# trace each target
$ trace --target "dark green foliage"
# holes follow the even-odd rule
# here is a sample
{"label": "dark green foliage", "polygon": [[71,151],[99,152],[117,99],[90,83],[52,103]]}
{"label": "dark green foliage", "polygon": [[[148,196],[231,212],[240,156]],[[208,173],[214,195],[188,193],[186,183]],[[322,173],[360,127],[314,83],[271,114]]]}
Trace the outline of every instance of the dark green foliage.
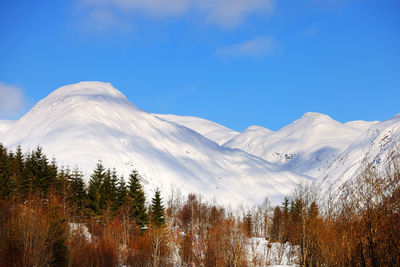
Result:
{"label": "dark green foliage", "polygon": [[25,167],[23,172],[19,180],[18,188],[22,196],[27,196],[28,193],[38,193],[42,197],[46,196],[49,188],[53,183],[56,179],[57,169],[55,163],[49,164],[47,157],[43,154],[41,146],[36,148],[36,149],[26,156],[25,163]]}
{"label": "dark green foliage", "polygon": [[102,215],[105,211],[112,212],[118,210],[121,205],[120,204],[118,181],[118,177],[115,170],[111,171],[105,169],[101,162],[99,162],[96,167],[94,171],[89,182],[87,197],[89,212],[98,216]]}
{"label": "dark green foliage", "polygon": [[161,227],[165,222],[165,212],[164,207],[162,203],[162,200],[160,194],[160,192],[157,188],[154,198],[152,199],[151,208],[151,217],[150,215],[151,220],[151,224],[156,227]]}
{"label": "dark green foliage", "polygon": [[144,192],[141,184],[139,180],[139,176],[137,172],[138,171],[133,170],[130,176],[128,189],[129,205],[131,205],[133,212],[133,219],[135,219],[137,225],[141,227],[142,228],[146,226],[148,221],[148,217],[146,208],[145,203],[146,201]]}
{"label": "dark green foliage", "polygon": [[101,162],[98,162],[96,168],[89,181],[88,192],[88,207],[91,213],[95,215],[100,215],[102,207],[101,198],[101,193],[102,185],[106,176],[105,168],[104,167]]}
{"label": "dark green foliage", "polygon": [[61,196],[64,200],[68,198],[69,194],[69,182],[70,170],[68,169],[61,168],[58,172],[56,181],[54,182],[52,187],[53,191],[54,192],[59,196]]}
{"label": "dark green foliage", "polygon": [[20,145],[18,145],[16,151],[15,155],[10,152],[10,156],[11,154],[14,156],[10,157],[11,163],[11,167],[12,175],[15,176],[20,176],[22,173],[24,169],[24,157],[22,151],[22,149]]}
{"label": "dark green foliage", "polygon": [[105,173],[104,179],[100,189],[100,205],[101,209],[103,209],[107,210],[112,209],[114,210],[118,208],[117,202],[118,192],[117,193],[118,187],[118,178],[115,170],[112,171],[108,169]]}
{"label": "dark green foliage", "polygon": [[10,198],[13,192],[14,188],[14,182],[11,176],[11,169],[9,157],[6,149],[1,143],[0,146],[0,198],[2,199],[6,199]]}
{"label": "dark green foliage", "polygon": [[81,171],[77,168],[75,168],[72,173],[68,176],[69,180],[69,201],[72,205],[73,206],[79,210],[83,209],[86,198],[86,192],[85,185],[83,179],[83,175]]}
{"label": "dark green foliage", "polygon": [[128,190],[125,182],[123,177],[121,177],[118,183],[117,196],[116,203],[118,207],[118,208],[122,206],[125,202],[128,194]]}
{"label": "dark green foliage", "polygon": [[10,167],[10,174],[12,178],[14,185],[14,190],[15,196],[20,195],[19,189],[19,185],[21,185],[21,179],[23,174],[24,168],[24,157],[22,151],[22,149],[20,145],[18,145],[16,151],[15,155],[11,152],[9,153]]}

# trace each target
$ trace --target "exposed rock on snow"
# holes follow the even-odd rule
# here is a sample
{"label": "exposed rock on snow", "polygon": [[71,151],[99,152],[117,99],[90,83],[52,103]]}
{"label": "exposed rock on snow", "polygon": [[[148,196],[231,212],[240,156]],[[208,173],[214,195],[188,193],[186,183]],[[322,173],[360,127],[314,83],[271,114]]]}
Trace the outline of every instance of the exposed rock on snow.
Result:
{"label": "exposed rock on snow", "polygon": [[339,154],[345,150],[353,141],[357,139],[368,126],[372,124],[368,122],[356,122],[347,124],[343,124],[334,120],[328,116],[323,114],[310,112],[305,114],[299,119],[275,132],[269,130],[261,127],[254,128],[250,128],[226,143],[224,146],[233,148],[237,148],[279,165],[281,169],[288,170],[315,178],[319,177],[323,172]]}

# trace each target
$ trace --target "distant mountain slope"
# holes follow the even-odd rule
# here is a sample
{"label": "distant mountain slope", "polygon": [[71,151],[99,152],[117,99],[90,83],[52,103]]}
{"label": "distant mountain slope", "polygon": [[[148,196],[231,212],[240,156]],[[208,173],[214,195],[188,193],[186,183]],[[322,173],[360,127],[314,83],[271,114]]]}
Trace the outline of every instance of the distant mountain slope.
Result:
{"label": "distant mountain slope", "polygon": [[254,155],[263,156],[266,152],[263,146],[268,139],[271,134],[273,134],[273,131],[263,127],[255,125],[249,127],[240,134],[235,136],[231,139],[226,142],[227,143],[222,144],[227,147],[236,148],[240,149]]}
{"label": "distant mountain slope", "polygon": [[126,177],[133,168],[137,169],[142,176],[146,191],[152,191],[159,186],[164,194],[168,194],[172,187],[179,188],[185,193],[193,192],[202,194],[209,199],[215,198],[219,203],[235,205],[244,202],[248,204],[260,203],[266,195],[276,203],[280,202],[284,195],[289,193],[304,177],[288,171],[278,171],[276,165],[239,150],[223,147],[188,128],[165,120],[137,108],[120,92],[107,83],[95,82],[83,82],[59,88],[37,104],[23,117],[14,124],[4,133],[0,133],[0,142],[13,149],[20,143],[25,149],[31,149],[40,144],[50,156],[54,155],[61,164],[81,167],[86,174],[90,173],[98,160],[102,160],[105,166],[114,167]]}
{"label": "distant mountain slope", "polygon": [[197,132],[207,138],[221,145],[234,137],[240,133],[232,130],[214,122],[204,119],[190,116],[180,116],[168,114],[155,114],[157,117],[167,121],[173,122],[189,128]]}
{"label": "distant mountain slope", "polygon": [[356,121],[352,121],[344,123],[347,126],[349,126],[353,128],[359,129],[360,131],[364,131],[366,130],[374,124],[378,123],[378,121],[366,121],[358,120]]}
{"label": "distant mountain slope", "polygon": [[398,156],[400,152],[400,114],[388,120],[374,124],[369,128],[342,153],[338,156],[320,178],[315,183],[322,191],[338,189],[341,185],[350,179],[354,179],[368,164],[373,164],[379,171],[383,171],[391,161],[393,156]]}
{"label": "distant mountain slope", "polygon": [[261,127],[256,128],[253,126],[224,144],[225,147],[238,148],[269,161],[280,165],[282,169],[289,170],[316,178],[320,176],[323,172],[337,156],[349,146],[372,123],[366,122],[360,122],[345,124],[339,123],[328,116],[323,114],[309,112],[305,114],[299,119],[275,132],[269,130]]}

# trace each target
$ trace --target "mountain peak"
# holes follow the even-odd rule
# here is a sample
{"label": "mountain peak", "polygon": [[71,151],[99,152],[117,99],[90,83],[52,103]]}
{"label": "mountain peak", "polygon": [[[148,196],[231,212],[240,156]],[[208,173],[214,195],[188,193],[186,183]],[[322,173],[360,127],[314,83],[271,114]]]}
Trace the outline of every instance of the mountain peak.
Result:
{"label": "mountain peak", "polygon": [[308,112],[303,115],[302,115],[301,119],[310,119],[327,120],[334,120],[331,117],[325,114],[314,112]]}
{"label": "mountain peak", "polygon": [[119,90],[113,87],[111,83],[106,82],[92,81],[84,81],[76,83],[60,87],[49,95],[47,98],[60,97],[76,95],[95,96],[108,96],[122,98],[126,98]]}
{"label": "mountain peak", "polygon": [[65,108],[76,110],[81,109],[88,110],[93,110],[96,106],[102,109],[106,107],[106,106],[110,108],[115,107],[115,108],[122,107],[135,108],[133,104],[117,89],[113,87],[110,83],[94,81],[83,81],[58,88],[37,104],[34,107],[29,113],[44,109],[53,108],[60,105]]}
{"label": "mountain peak", "polygon": [[272,133],[273,131],[264,127],[256,125],[251,125],[253,126],[250,126],[242,132],[246,132],[246,133],[250,132],[267,133]]}
{"label": "mountain peak", "polygon": [[281,129],[282,130],[286,129],[286,130],[295,128],[306,129],[311,127],[312,128],[323,125],[333,125],[331,124],[338,126],[342,125],[342,124],[336,121],[329,116],[324,114],[313,112],[307,112],[298,119],[291,124],[288,125]]}

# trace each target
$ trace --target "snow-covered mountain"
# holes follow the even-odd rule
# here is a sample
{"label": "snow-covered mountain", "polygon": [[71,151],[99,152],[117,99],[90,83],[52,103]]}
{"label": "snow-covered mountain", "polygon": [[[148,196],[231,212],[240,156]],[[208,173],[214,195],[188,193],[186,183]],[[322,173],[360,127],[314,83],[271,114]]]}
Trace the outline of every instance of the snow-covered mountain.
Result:
{"label": "snow-covered mountain", "polygon": [[158,117],[167,121],[173,122],[191,129],[197,132],[207,138],[221,145],[228,141],[234,137],[239,134],[239,133],[214,122],[205,119],[189,116],[180,116],[168,114],[154,114]]}
{"label": "snow-covered mountain", "polygon": [[[296,184],[307,178],[289,171],[279,170],[279,166],[240,150],[218,145],[215,141],[220,142],[226,137],[235,133],[225,128],[199,120],[193,124],[176,117],[155,115],[136,108],[123,94],[108,83],[94,82],[83,82],[59,88],[37,104],[22,118],[9,126],[7,130],[0,134],[0,142],[10,148],[15,148],[19,143],[26,149],[33,149],[39,144],[50,157],[54,156],[61,164],[73,167],[77,165],[88,175],[94,168],[98,160],[102,160],[105,166],[115,168],[126,177],[132,169],[136,169],[142,175],[145,188],[148,193],[158,187],[167,195],[173,187],[181,189],[183,193],[197,192],[209,199],[215,198],[219,203],[234,205],[243,202],[248,204],[259,203],[267,196],[276,203],[281,201],[282,197],[290,192]],[[218,134],[214,135],[209,131],[210,140],[200,134],[204,130],[197,127],[199,121],[215,129]],[[198,132],[177,123],[178,119],[183,124],[196,129]]]}
{"label": "snow-covered mountain", "polygon": [[400,151],[400,114],[384,122],[353,121],[342,124],[323,114],[315,113],[307,113],[299,119],[277,131],[273,131],[259,126],[252,126],[240,133],[213,122],[196,117],[154,114],[146,112],[134,106],[123,94],[108,83],[96,82],[83,82],[59,88],[37,104],[23,117],[17,121],[8,121],[0,120],[0,142],[13,150],[20,143],[26,151],[33,149],[38,145],[42,146],[49,157],[55,157],[61,165],[73,167],[78,166],[83,170],[87,180],[99,159],[108,167],[115,167],[118,172],[126,177],[134,168],[141,174],[146,191],[151,194],[157,186],[167,196],[173,188],[181,190],[183,194],[194,192],[201,194],[209,200],[214,199],[223,204],[235,205],[240,203],[253,204],[260,203],[266,196],[277,204],[300,183],[314,182],[323,192],[330,189],[336,189],[347,180],[355,178],[365,164],[374,163],[379,169],[383,169],[389,161],[390,155]]}
{"label": "snow-covered mountain", "polygon": [[227,147],[237,148],[276,164],[280,165],[282,169],[288,170],[315,178],[318,178],[337,156],[342,152],[366,130],[366,129],[375,122],[368,122],[360,121],[343,124],[334,120],[328,116],[323,114],[309,112],[305,114],[299,119],[275,132],[258,126],[252,126],[223,145]]}
{"label": "snow-covered mountain", "polygon": [[398,156],[400,152],[400,113],[398,115],[388,120],[382,122],[376,123],[370,127],[342,153],[338,156],[320,178],[314,182],[322,191],[338,189],[341,185],[350,179],[356,178],[368,164],[372,164],[380,171],[384,171],[385,169],[391,161],[393,156]]}

